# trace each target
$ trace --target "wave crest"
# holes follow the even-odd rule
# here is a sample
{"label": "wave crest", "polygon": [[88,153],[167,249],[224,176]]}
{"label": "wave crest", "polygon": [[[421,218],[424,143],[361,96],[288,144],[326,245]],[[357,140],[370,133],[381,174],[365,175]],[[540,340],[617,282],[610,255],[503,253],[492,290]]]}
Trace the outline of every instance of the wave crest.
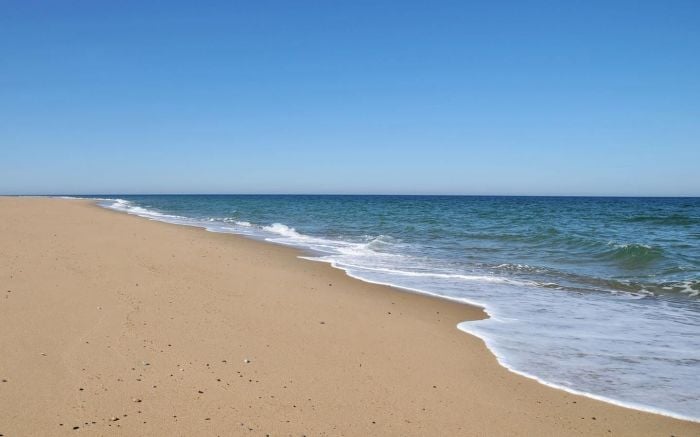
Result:
{"label": "wave crest", "polygon": [[274,233],[282,236],[289,237],[298,238],[303,236],[299,233],[292,227],[279,223],[274,223],[268,226],[264,226],[262,229],[266,231]]}
{"label": "wave crest", "polygon": [[625,268],[642,268],[647,266],[651,263],[662,259],[664,256],[663,250],[660,248],[638,243],[622,244],[616,244],[612,243],[613,248],[600,254],[600,258],[614,262]]}

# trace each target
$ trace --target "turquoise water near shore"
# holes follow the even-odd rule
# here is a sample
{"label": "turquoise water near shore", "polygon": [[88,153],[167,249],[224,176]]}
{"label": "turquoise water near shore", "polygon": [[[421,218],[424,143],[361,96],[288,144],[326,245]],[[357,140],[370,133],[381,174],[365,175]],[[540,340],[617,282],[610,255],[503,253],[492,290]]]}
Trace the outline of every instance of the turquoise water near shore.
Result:
{"label": "turquoise water near shore", "polygon": [[700,421],[700,213],[700,198],[588,198],[445,196],[301,196],[265,195],[113,196],[93,195],[103,206],[157,220],[243,235],[305,249],[309,259],[330,263],[357,278],[483,306],[491,317],[485,320],[461,323],[458,328],[481,337],[505,367],[550,385],[627,406]]}

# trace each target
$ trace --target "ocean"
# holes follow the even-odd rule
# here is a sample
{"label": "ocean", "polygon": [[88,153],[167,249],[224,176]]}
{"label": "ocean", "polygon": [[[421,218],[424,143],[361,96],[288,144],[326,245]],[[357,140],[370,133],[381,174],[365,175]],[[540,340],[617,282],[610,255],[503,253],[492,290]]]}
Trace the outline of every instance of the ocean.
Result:
{"label": "ocean", "polygon": [[604,198],[558,197],[261,195],[173,195],[115,196],[93,195],[102,206],[155,220],[205,228],[213,232],[234,233],[302,249],[306,259],[328,263],[362,280],[481,306],[491,315],[489,319],[460,323],[457,328],[482,338],[504,367],[548,385],[625,406],[700,421],[700,198]]}

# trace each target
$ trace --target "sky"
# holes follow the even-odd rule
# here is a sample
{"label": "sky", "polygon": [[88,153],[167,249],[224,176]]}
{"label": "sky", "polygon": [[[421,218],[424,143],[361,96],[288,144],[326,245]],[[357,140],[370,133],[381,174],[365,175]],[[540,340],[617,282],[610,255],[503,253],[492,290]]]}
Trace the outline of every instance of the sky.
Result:
{"label": "sky", "polygon": [[700,196],[700,1],[344,1],[152,2],[148,1],[0,1],[0,194],[257,193],[589,195]]}

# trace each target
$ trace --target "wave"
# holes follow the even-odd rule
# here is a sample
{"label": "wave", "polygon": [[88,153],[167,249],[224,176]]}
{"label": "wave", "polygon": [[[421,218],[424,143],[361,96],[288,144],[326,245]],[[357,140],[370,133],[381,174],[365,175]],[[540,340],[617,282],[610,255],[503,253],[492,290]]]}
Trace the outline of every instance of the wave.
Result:
{"label": "wave", "polygon": [[696,280],[664,281],[655,282],[651,281],[638,281],[622,279],[593,277],[539,266],[533,266],[522,264],[510,264],[506,263],[487,268],[504,276],[510,275],[519,278],[538,278],[534,280],[520,282],[545,288],[585,293],[598,293],[627,294],[631,297],[642,297],[681,294],[693,298],[700,297],[700,281]]}
{"label": "wave", "polygon": [[664,251],[660,248],[638,243],[622,244],[608,243],[612,248],[597,255],[598,258],[614,262],[625,268],[632,269],[638,269],[643,268],[654,262],[664,258]]}
{"label": "wave", "polygon": [[263,230],[280,235],[286,237],[299,238],[304,237],[293,228],[280,223],[274,223],[271,225],[262,227]]}
{"label": "wave", "polygon": [[696,280],[686,280],[688,281],[673,282],[660,284],[657,294],[672,293],[679,293],[687,295],[691,297],[700,297],[700,281]]}
{"label": "wave", "polygon": [[639,215],[626,218],[625,221],[633,223],[647,223],[656,225],[681,226],[691,225],[700,223],[700,217],[695,217],[679,214],[673,214],[666,216]]}
{"label": "wave", "polygon": [[158,219],[168,218],[175,219],[183,219],[188,220],[187,217],[180,216],[162,213],[154,210],[145,208],[135,205],[127,200],[118,198],[116,199],[99,199],[114,202],[108,207],[131,214],[149,218]]}
{"label": "wave", "polygon": [[224,223],[231,224],[244,227],[253,227],[253,226],[250,222],[246,221],[239,220],[235,218],[229,217],[222,218],[212,217],[214,218],[209,218],[209,221],[219,221]]}
{"label": "wave", "polygon": [[[363,265],[357,265],[340,262],[336,264],[344,269],[351,269],[357,271],[376,272],[385,273],[393,275],[415,277],[458,280],[471,282],[472,281],[491,283],[499,283],[519,285],[537,285],[533,282],[518,281],[503,277],[488,275],[469,275],[450,273],[423,272],[377,267],[370,267]],[[318,260],[323,260],[323,258],[314,258]]]}
{"label": "wave", "polygon": [[372,250],[380,250],[384,249],[388,247],[395,246],[400,242],[400,240],[390,236],[384,235],[380,235],[376,237],[369,237],[370,241],[363,246]]}

